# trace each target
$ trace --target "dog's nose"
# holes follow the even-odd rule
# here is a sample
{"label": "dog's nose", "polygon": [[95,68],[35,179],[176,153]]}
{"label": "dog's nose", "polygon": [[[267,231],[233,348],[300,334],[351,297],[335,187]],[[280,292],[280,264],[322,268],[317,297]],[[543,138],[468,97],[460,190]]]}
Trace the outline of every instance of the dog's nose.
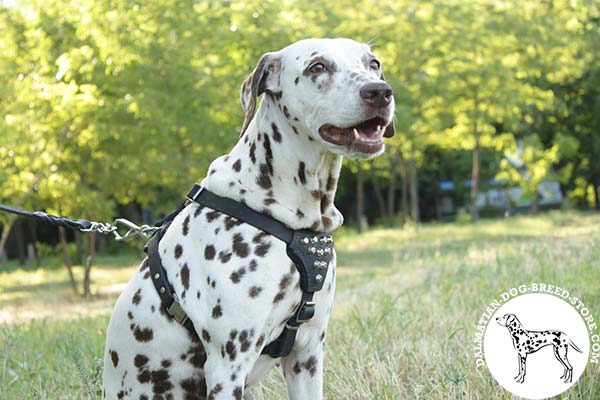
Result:
{"label": "dog's nose", "polygon": [[363,100],[367,105],[380,108],[388,105],[392,102],[393,92],[391,86],[385,82],[371,82],[364,85],[360,88],[360,95]]}

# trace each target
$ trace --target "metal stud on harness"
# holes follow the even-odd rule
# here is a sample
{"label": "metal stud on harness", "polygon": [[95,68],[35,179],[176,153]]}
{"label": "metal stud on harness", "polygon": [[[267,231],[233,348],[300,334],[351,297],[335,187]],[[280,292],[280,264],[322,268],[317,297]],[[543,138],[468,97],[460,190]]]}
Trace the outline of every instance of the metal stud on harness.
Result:
{"label": "metal stud on harness", "polygon": [[[300,306],[288,321],[279,337],[264,348],[262,353],[275,358],[284,357],[291,352],[298,329],[302,323],[309,321],[315,314],[315,303],[313,299],[314,293],[322,289],[333,253],[333,239],[331,235],[310,230],[292,230],[280,222],[231,199],[222,197],[208,191],[196,183],[186,195],[189,200],[236,218],[276,237],[286,243],[286,251],[288,256],[294,263],[300,275],[300,287],[302,291]],[[154,285],[161,299],[162,307],[174,318],[194,335],[198,335],[191,321],[173,295],[173,290],[166,277],[166,273],[163,267],[158,250],[158,244],[173,218],[184,208],[185,204],[166,218],[160,230],[152,238],[146,246],[150,271]]]}

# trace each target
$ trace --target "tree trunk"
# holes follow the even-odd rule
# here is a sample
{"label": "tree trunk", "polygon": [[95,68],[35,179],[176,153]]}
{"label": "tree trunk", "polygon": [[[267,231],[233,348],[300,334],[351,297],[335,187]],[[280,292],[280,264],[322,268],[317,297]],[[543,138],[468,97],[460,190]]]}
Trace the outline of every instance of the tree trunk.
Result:
{"label": "tree trunk", "polygon": [[6,259],[7,255],[5,251],[5,246],[8,239],[9,234],[14,223],[15,219],[10,219],[9,221],[4,223],[2,232],[2,236],[0,240],[0,261]]}
{"label": "tree trunk", "polygon": [[416,224],[419,223],[420,219],[419,201],[418,192],[418,180],[417,169],[415,160],[410,160],[409,164],[410,180],[410,186],[409,184],[410,192],[411,214],[412,221]]}
{"label": "tree trunk", "polygon": [[530,212],[533,214],[537,214],[539,211],[539,196],[537,188],[536,188],[534,192],[532,202],[530,208]]}
{"label": "tree trunk", "polygon": [[419,200],[418,193],[418,173],[416,163],[415,144],[414,146],[414,142],[412,146],[411,159],[409,162],[410,184],[411,215],[414,224],[418,224],[420,220]]}
{"label": "tree trunk", "polygon": [[74,276],[73,270],[69,254],[68,253],[66,235],[66,229],[62,226],[58,226],[59,234],[59,239],[62,251],[63,259],[64,264],[68,272],[71,285],[73,290],[75,294],[79,293],[76,280]]}
{"label": "tree trunk", "polygon": [[389,227],[393,227],[395,224],[396,198],[397,170],[396,172],[397,164],[392,160],[391,165],[390,177],[387,195],[387,222]]}
{"label": "tree trunk", "polygon": [[87,299],[91,297],[91,270],[92,264],[95,254],[96,236],[96,232],[91,232],[87,235],[86,235],[88,247],[86,259],[85,258],[83,285],[84,297]]}
{"label": "tree trunk", "polygon": [[594,182],[592,182],[594,194],[594,199],[595,207],[594,205],[595,210],[599,211],[600,209],[600,199],[599,186],[597,181],[595,179]]}
{"label": "tree trunk", "polygon": [[402,167],[402,172],[401,170],[402,178],[402,191],[401,198],[402,218],[402,222],[404,226],[407,223],[409,219],[408,202],[409,182],[408,164],[404,158],[401,159]]}
{"label": "tree trunk", "polygon": [[40,261],[37,248],[38,236],[37,237],[36,225],[34,221],[30,219],[27,222],[29,231],[33,242],[33,252],[37,268],[38,267],[40,266]]}
{"label": "tree trunk", "polygon": [[19,264],[24,265],[26,260],[26,256],[25,241],[23,233],[23,220],[17,220],[15,225],[15,229],[17,245]]}
{"label": "tree trunk", "polygon": [[373,187],[376,200],[378,207],[378,214],[379,218],[383,221],[386,216],[386,209],[384,200],[380,184],[374,168],[371,168],[371,178],[373,183]]}
{"label": "tree trunk", "polygon": [[356,188],[356,215],[358,228],[361,233],[365,228],[364,219],[364,180],[362,166],[358,165],[357,181]]}
{"label": "tree trunk", "polygon": [[473,161],[472,170],[471,191],[470,195],[471,203],[471,218],[472,222],[477,222],[479,218],[479,214],[477,204],[477,200],[479,188],[480,159],[480,146],[479,137],[477,133],[475,135],[475,142],[473,150]]}

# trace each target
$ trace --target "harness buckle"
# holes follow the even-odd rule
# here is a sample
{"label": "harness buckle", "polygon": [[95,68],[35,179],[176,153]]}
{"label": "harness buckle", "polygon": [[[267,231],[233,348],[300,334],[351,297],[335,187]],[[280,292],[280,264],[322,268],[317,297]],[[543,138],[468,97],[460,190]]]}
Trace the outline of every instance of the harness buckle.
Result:
{"label": "harness buckle", "polygon": [[183,325],[187,322],[188,318],[187,314],[184,311],[176,300],[174,300],[171,304],[166,310],[179,324]]}
{"label": "harness buckle", "polygon": [[192,187],[192,188],[187,194],[187,199],[193,202],[196,200],[199,195],[204,189],[204,187],[198,184],[197,184]]}
{"label": "harness buckle", "polygon": [[307,322],[314,316],[315,312],[315,308],[316,302],[312,301],[305,301],[301,306],[297,312],[296,315],[295,321],[298,325]]}

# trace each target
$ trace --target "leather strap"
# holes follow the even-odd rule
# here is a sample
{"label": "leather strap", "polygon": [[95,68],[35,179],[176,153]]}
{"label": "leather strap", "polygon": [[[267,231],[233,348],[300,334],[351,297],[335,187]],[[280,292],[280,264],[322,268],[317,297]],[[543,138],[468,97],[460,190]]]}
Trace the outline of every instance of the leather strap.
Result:
{"label": "leather strap", "polygon": [[241,203],[231,199],[217,195],[205,189],[196,182],[187,194],[188,199],[218,211],[237,218],[257,228],[278,238],[288,244],[291,243],[294,231],[287,227],[282,223],[264,214],[258,212]]}
{"label": "leather strap", "polygon": [[[263,348],[262,354],[268,355],[274,358],[284,357],[291,352],[300,325],[313,317],[315,312],[314,293],[322,288],[333,253],[333,240],[331,235],[307,230],[294,231],[273,218],[255,211],[245,205],[228,198],[219,196],[205,189],[200,184],[195,184],[186,195],[189,200],[236,218],[278,238],[286,243],[287,254],[294,263],[299,271],[302,294],[300,305],[288,321],[279,337]],[[150,272],[154,286],[161,299],[162,306],[167,312],[196,337],[199,337],[192,323],[183,310],[175,297],[173,289],[169,283],[158,252],[158,244],[173,218],[183,209],[184,205],[160,222],[161,228],[156,235],[151,238],[145,249],[148,254]]]}

